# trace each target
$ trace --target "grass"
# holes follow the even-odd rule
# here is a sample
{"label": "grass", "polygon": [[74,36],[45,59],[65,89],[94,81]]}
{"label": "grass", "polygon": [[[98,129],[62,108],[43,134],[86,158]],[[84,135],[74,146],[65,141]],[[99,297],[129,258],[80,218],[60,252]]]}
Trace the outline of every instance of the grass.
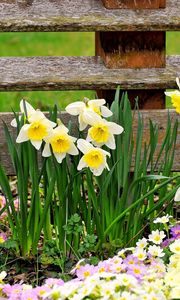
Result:
{"label": "grass", "polygon": [[[94,33],[0,33],[0,56],[72,56],[93,56],[95,46],[94,37]],[[69,103],[76,100],[80,100],[84,97],[93,98],[95,95],[94,91],[75,91],[63,92],[59,91],[51,92],[0,92],[0,111],[9,111],[11,107],[15,110],[19,111],[19,101],[23,98],[31,102],[31,104],[42,109],[46,110],[48,106],[51,106],[56,103],[62,110]],[[180,54],[180,43],[176,43],[174,42],[180,40],[180,32],[171,32],[167,34],[167,54]]]}

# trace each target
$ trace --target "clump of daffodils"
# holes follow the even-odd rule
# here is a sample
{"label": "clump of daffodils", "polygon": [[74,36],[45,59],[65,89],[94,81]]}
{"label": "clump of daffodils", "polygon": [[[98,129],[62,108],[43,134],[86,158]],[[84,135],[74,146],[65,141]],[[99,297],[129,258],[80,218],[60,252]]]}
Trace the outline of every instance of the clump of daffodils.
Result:
{"label": "clump of daffodils", "polygon": [[[5,284],[6,272],[0,272],[0,295],[2,299],[33,299],[40,300],[44,299],[51,300],[57,299],[58,300],[64,299],[71,300],[95,299],[118,300],[137,300],[141,299],[152,300],[167,300],[180,299],[180,240],[179,236],[180,230],[179,225],[172,226],[170,222],[171,216],[167,215],[155,220],[154,224],[168,225],[171,232],[172,238],[169,245],[164,247],[163,243],[167,238],[165,231],[157,229],[151,232],[148,237],[139,239],[136,243],[135,247],[127,248],[121,250],[114,257],[101,261],[96,265],[92,265],[83,260],[78,262],[72,272],[76,278],[66,282],[60,279],[50,278],[45,280],[45,284],[33,288],[31,285],[21,283],[13,285]],[[167,261],[167,252],[169,257]]]}
{"label": "clump of daffodils", "polygon": [[[40,110],[36,110],[27,102],[23,100],[20,103],[20,108],[21,112],[24,116],[24,123],[17,137],[16,142],[19,143],[30,141],[33,146],[38,150],[43,146],[42,152],[42,156],[47,157],[54,155],[58,163],[62,163],[67,154],[76,156],[79,155],[79,149],[82,154],[77,168],[80,170],[85,168],[89,168],[95,176],[101,175],[104,169],[109,169],[107,162],[107,157],[110,157],[110,153],[102,148],[105,146],[111,149],[115,149],[116,147],[114,135],[118,135],[123,132],[123,128],[119,125],[113,122],[108,122],[105,118],[112,116],[112,112],[105,106],[105,99],[90,100],[85,98],[84,101],[81,101],[70,104],[66,107],[66,111],[71,115],[78,116],[79,126],[79,130],[82,131],[87,127],[89,127],[86,139],[78,139],[70,135],[69,134],[69,129],[63,125],[61,121],[57,123],[50,121]],[[12,126],[17,127],[17,120],[13,119],[11,123]]]}
{"label": "clump of daffodils", "polygon": [[169,96],[170,98],[171,96],[171,101],[173,106],[175,107],[176,111],[176,112],[180,114],[180,81],[179,78],[176,78],[176,82],[179,89],[179,90],[177,90],[170,92],[165,92],[165,95]]}

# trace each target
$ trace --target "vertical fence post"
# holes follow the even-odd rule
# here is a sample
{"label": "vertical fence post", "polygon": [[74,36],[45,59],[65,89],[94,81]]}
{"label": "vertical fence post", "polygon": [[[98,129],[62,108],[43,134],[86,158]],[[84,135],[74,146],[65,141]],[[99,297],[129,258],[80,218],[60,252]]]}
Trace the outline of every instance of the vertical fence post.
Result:
{"label": "vertical fence post", "polygon": [[[95,43],[96,51],[96,55],[101,56],[106,67],[112,69],[135,68],[149,68],[149,73],[151,68],[164,68],[166,65],[166,55],[165,42],[166,44],[165,32],[161,31],[154,32],[146,31],[141,32],[137,30],[138,31],[128,31],[127,27],[127,31],[109,32],[96,32]],[[133,90],[128,90],[128,94],[133,107],[134,99],[138,97],[139,101],[139,107],[145,109],[153,108],[151,109],[165,108],[165,101],[164,90],[158,89],[153,89],[153,85],[151,90],[135,90],[135,86]],[[134,9],[134,3],[141,5],[147,3],[154,5],[158,3],[157,9],[166,5],[164,0],[155,1],[143,0],[136,1],[132,0],[103,0],[103,3],[107,2],[111,4],[116,2],[120,5],[124,4],[131,8],[130,3]],[[111,102],[114,98],[114,91],[108,90],[97,90],[98,97],[102,97]],[[128,18],[128,9],[127,11],[127,20]]]}

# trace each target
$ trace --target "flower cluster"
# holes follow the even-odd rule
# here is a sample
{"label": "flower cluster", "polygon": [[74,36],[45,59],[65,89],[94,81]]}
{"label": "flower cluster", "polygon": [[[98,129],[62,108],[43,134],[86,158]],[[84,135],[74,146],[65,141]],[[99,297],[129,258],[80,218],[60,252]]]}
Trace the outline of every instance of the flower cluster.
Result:
{"label": "flower cluster", "polygon": [[[166,247],[163,246],[163,242],[166,237],[165,231],[155,230],[150,233],[148,237],[138,240],[135,247],[127,248],[120,250],[116,256],[99,262],[96,266],[85,263],[85,259],[78,262],[72,272],[77,277],[67,282],[60,279],[47,279],[43,286],[34,288],[30,285],[24,284],[16,284],[12,286],[8,284],[4,284],[3,281],[7,274],[3,271],[0,275],[0,293],[1,299],[14,299],[18,300],[23,299],[36,300],[45,299],[49,300],[58,299],[67,299],[79,300],[87,299],[128,300],[137,300],[141,299],[148,300],[180,299],[180,226],[177,225],[170,228],[172,236],[170,244]],[[155,223],[167,224],[170,216],[165,216],[161,218],[157,218]],[[164,258],[167,250],[169,254],[169,262],[166,263]]]}
{"label": "flower cluster", "polygon": [[[102,149],[104,145],[111,149],[115,149],[116,148],[114,135],[118,135],[123,132],[123,128],[119,125],[113,122],[110,122],[103,118],[109,118],[113,113],[104,105],[106,100],[102,99],[92,100],[85,99],[84,102],[79,101],[71,104],[66,107],[67,114],[78,116],[79,124],[79,131],[85,130],[88,125],[89,127],[87,137],[86,139],[78,139],[68,134],[68,128],[64,126],[59,119],[58,124],[47,119],[45,115],[40,111],[35,109],[27,102],[23,100],[20,103],[21,112],[25,115],[25,123],[20,130],[16,140],[17,143],[21,143],[29,140],[38,151],[41,147],[43,142],[45,143],[42,153],[42,156],[47,157],[51,156],[52,151],[59,164],[65,158],[67,154],[74,155],[78,155],[78,148],[83,154],[83,155],[78,164],[78,171],[88,166],[95,176],[99,176],[105,168],[109,169],[106,160],[107,156],[110,156],[110,153]],[[11,123],[12,126],[16,127],[17,125],[16,119],[13,119]],[[74,144],[77,140],[77,146]]]}

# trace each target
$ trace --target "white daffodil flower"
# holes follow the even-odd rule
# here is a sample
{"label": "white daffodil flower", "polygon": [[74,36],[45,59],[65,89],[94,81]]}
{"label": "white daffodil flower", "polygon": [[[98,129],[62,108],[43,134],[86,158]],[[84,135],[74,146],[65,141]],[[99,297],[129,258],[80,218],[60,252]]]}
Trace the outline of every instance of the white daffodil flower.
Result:
{"label": "white daffodil flower", "polygon": [[51,152],[50,145],[52,148],[52,150],[56,159],[59,162],[57,163],[61,163],[64,158],[65,158],[66,154],[74,155],[78,155],[78,150],[74,144],[74,143],[76,140],[77,139],[69,135],[68,134],[68,130],[64,125],[60,125],[54,129],[50,132],[50,134],[45,140],[46,143],[43,151],[42,156],[47,157],[51,156]]}
{"label": "white daffodil flower", "polygon": [[49,134],[52,129],[52,128],[56,126],[56,123],[50,121],[45,117],[43,113],[39,111],[35,111],[30,117],[30,124],[27,124],[23,125],[20,131],[16,140],[17,143],[21,143],[30,140],[30,141],[34,147],[38,150],[40,149],[42,142]]}
{"label": "white daffodil flower", "polygon": [[[30,122],[29,118],[37,111],[27,102],[28,101],[22,100],[20,102],[20,107],[21,113],[25,114],[26,115],[27,113],[27,117],[29,124]],[[17,123],[15,117],[11,122],[11,126],[16,127],[17,127]],[[21,116],[19,116],[19,121],[21,118]]]}
{"label": "white daffodil flower", "polygon": [[123,127],[113,122],[109,122],[104,119],[101,118],[97,121],[92,120],[94,121],[89,124],[93,126],[88,130],[87,142],[88,141],[92,142],[95,146],[100,147],[104,145],[105,145],[111,149],[115,149],[116,147],[114,135],[118,135],[122,133],[124,129],[123,128]]}
{"label": "white daffodil flower", "polygon": [[110,158],[110,153],[101,149],[102,148],[97,148],[95,147],[87,141],[82,139],[79,139],[77,142],[77,146],[84,155],[83,156],[80,160],[78,165],[77,169],[80,170],[86,167],[89,167],[92,173],[96,176],[97,176],[101,175],[104,169],[107,168],[109,171],[109,168],[106,161],[106,156],[109,156]]}
{"label": "white daffodil flower", "polygon": [[175,107],[176,111],[176,112],[180,114],[180,82],[179,78],[176,78],[176,82],[178,86],[179,90],[177,90],[170,92],[165,92],[165,95],[171,97],[171,101],[173,106]]}
{"label": "white daffodil flower", "polygon": [[180,202],[180,187],[179,187],[176,192],[174,199],[175,202]]}
{"label": "white daffodil flower", "polygon": [[109,117],[113,114],[112,113],[106,106],[103,105],[107,102],[104,99],[90,100],[86,98],[85,97],[84,102],[80,101],[69,104],[65,109],[68,113],[75,116],[79,116],[78,119],[80,127],[80,131],[84,130],[87,126],[88,125],[93,121],[99,120],[100,117]]}

